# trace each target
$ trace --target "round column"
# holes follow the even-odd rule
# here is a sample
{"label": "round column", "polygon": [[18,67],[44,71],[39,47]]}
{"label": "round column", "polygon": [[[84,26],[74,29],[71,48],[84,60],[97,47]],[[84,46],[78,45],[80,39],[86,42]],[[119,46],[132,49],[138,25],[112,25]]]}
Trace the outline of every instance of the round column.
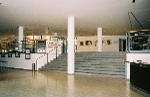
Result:
{"label": "round column", "polygon": [[74,23],[75,25],[74,21],[74,17],[73,16],[69,16],[71,17],[68,17],[68,74],[74,74],[74,68],[75,60],[74,55],[75,57],[74,52],[74,37],[75,29],[74,31],[75,27]]}
{"label": "round column", "polygon": [[97,30],[98,42],[98,52],[102,52],[102,28],[98,28]]}
{"label": "round column", "polygon": [[22,51],[22,46],[23,34],[24,30],[23,32],[23,27],[21,26],[19,26],[18,35],[18,45],[19,51]]}

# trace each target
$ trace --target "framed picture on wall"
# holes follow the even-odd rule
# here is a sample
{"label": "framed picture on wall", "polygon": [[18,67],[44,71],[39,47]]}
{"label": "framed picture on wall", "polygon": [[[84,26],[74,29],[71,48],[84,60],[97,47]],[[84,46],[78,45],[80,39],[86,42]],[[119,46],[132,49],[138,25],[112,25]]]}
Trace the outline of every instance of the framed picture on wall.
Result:
{"label": "framed picture on wall", "polygon": [[5,57],[5,52],[2,52],[1,55],[1,57]]}
{"label": "framed picture on wall", "polygon": [[8,57],[12,57],[12,52],[8,52]]}
{"label": "framed picture on wall", "polygon": [[20,52],[18,51],[16,52],[15,53],[15,57],[20,57]]}
{"label": "framed picture on wall", "polygon": [[30,49],[26,49],[25,54],[25,59],[30,59],[31,55],[30,54]]}
{"label": "framed picture on wall", "polygon": [[25,54],[25,59],[30,59],[30,54]]}
{"label": "framed picture on wall", "polygon": [[96,39],[95,43],[95,47],[97,47],[97,45],[98,41]]}
{"label": "framed picture on wall", "polygon": [[84,42],[82,41],[80,41],[80,46],[84,46]]}
{"label": "framed picture on wall", "polygon": [[112,41],[110,40],[102,40],[102,45],[106,45],[105,46],[113,44],[112,43]]}
{"label": "framed picture on wall", "polygon": [[111,45],[111,40],[107,40],[107,45]]}
{"label": "framed picture on wall", "polygon": [[92,45],[92,41],[90,40],[86,40],[85,43],[86,46],[91,46]]}
{"label": "framed picture on wall", "polygon": [[5,57],[5,50],[2,50],[1,53],[1,57]]}
{"label": "framed picture on wall", "polygon": [[28,54],[30,54],[30,49],[26,49],[25,53]]}

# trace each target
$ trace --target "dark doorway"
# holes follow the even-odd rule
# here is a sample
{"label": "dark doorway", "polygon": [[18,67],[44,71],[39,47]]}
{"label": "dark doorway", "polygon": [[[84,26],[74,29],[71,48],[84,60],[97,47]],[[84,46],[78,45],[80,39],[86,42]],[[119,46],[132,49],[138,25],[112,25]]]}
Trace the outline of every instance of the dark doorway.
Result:
{"label": "dark doorway", "polygon": [[126,49],[126,39],[119,39],[119,51],[125,51]]}

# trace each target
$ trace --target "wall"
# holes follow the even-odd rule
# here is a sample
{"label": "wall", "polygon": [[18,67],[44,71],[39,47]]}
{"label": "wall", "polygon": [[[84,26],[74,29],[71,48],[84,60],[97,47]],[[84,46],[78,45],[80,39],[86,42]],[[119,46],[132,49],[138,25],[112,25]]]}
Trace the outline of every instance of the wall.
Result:
{"label": "wall", "polygon": [[147,64],[148,62],[150,65],[150,59],[149,61],[150,55],[150,53],[127,53],[126,56],[126,63],[125,61],[126,69],[126,77],[129,81],[130,79],[130,62],[137,62],[137,60],[143,60],[141,61]]}
{"label": "wall", "polygon": [[126,56],[126,61],[132,62],[136,62],[138,60],[142,60],[142,62],[149,62],[150,64],[150,53],[127,53]]}
{"label": "wall", "polygon": [[[90,51],[88,52],[93,51],[97,51],[98,48],[97,47],[95,44],[96,40],[97,40],[97,36],[87,37],[88,36],[85,36],[81,37],[77,37],[77,52],[85,52]],[[93,43],[89,45],[86,45],[86,41],[90,41]],[[82,41],[83,44],[81,44]]]}
{"label": "wall", "polygon": [[0,57],[0,60],[5,61],[7,61],[8,65],[7,63],[7,67],[10,67],[23,69],[27,69],[31,70],[32,68],[32,63],[33,63],[37,62],[35,61],[37,57],[38,57],[42,54],[31,54],[31,59],[29,60],[25,60],[25,54],[20,54],[20,57],[18,58],[15,57],[15,54],[12,54],[12,57],[10,58],[7,57],[7,55],[6,53],[4,58],[2,57]]}
{"label": "wall", "polygon": [[[95,51],[96,52],[98,50],[97,45],[97,36],[80,36],[78,37],[77,38],[77,52],[88,52]],[[102,36],[102,51],[105,52],[118,52],[119,50],[119,39],[126,39],[126,36]],[[92,42],[92,45],[88,46],[87,44],[86,46],[86,41],[88,40]],[[81,42],[83,42],[83,45],[81,45]]]}
{"label": "wall", "polygon": [[[118,52],[119,50],[119,39],[126,39],[126,36],[102,36],[103,43],[102,44],[102,50],[105,52]],[[107,40],[110,40],[111,44],[109,45],[107,44]]]}
{"label": "wall", "polygon": [[[29,59],[25,59],[25,55],[26,54],[22,53],[21,52],[20,57],[16,58],[14,53],[13,55],[12,53],[12,57],[8,57],[8,54],[5,54],[5,57],[1,57],[0,55],[0,61],[7,61],[7,63],[0,62],[1,63],[0,65],[3,66],[16,68],[23,69],[32,70],[32,63],[35,63],[36,65],[36,59],[37,61],[37,70],[46,64],[47,64],[47,54],[41,53],[31,53],[31,58]],[[52,52],[48,54],[48,61],[49,63],[52,59],[53,61],[53,58],[56,58],[56,50],[54,50]],[[61,45],[57,50],[58,50],[57,55],[59,56],[61,53]],[[37,59],[38,57],[38,61]]]}

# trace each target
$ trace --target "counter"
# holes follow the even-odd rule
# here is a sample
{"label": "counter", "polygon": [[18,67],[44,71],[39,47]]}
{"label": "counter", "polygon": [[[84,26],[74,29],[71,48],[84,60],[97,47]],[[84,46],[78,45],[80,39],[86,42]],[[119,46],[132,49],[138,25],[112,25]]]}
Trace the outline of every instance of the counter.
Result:
{"label": "counter", "polygon": [[131,85],[132,85],[141,90],[143,90],[143,91],[148,93],[149,95],[150,93],[150,64],[136,63],[130,63],[130,81]]}

